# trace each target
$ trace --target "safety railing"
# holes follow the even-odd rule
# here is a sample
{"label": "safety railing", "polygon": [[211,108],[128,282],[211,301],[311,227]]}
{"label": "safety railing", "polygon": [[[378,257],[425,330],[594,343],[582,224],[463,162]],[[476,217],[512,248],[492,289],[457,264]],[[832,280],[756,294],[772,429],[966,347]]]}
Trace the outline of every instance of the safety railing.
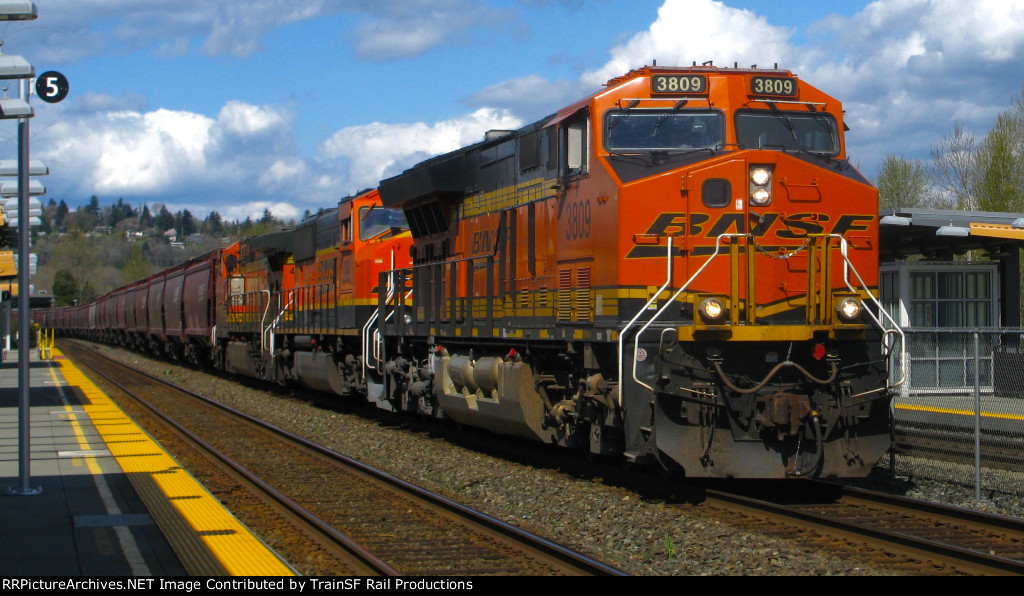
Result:
{"label": "safety railing", "polygon": [[979,501],[1001,495],[1024,496],[1024,328],[909,328],[904,330],[907,341],[906,358],[899,363],[906,382],[893,402],[892,413],[893,448],[888,463],[895,475],[944,481],[974,489],[974,498]]}

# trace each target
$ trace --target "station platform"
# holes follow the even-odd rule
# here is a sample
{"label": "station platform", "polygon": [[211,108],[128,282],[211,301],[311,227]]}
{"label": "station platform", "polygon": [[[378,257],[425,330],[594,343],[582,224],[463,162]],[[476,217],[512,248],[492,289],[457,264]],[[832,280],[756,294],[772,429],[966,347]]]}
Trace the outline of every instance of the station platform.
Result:
{"label": "station platform", "polygon": [[18,351],[7,352],[0,364],[0,536],[0,576],[294,576],[294,572],[230,513],[56,349],[50,359],[40,361],[38,350],[32,350],[30,362],[30,453],[26,491],[20,455]]}

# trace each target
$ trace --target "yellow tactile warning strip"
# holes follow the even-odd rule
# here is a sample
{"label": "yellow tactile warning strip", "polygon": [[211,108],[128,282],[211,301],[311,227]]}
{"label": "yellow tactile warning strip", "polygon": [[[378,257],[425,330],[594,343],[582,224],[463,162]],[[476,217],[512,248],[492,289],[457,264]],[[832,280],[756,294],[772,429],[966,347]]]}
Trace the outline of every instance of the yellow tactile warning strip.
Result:
{"label": "yellow tactile warning strip", "polygon": [[[965,416],[969,416],[973,417],[975,413],[973,410],[942,408],[901,404],[894,407],[900,410],[917,411]],[[987,412],[980,412],[981,417],[1002,419],[1019,421],[1024,420],[1024,416],[1014,414]]]}
{"label": "yellow tactile warning strip", "polygon": [[82,408],[133,485],[154,519],[191,575],[198,576],[273,576],[294,575],[293,571],[231,514],[203,487],[80,371],[58,351],[53,350],[67,384],[80,388],[85,397]]}

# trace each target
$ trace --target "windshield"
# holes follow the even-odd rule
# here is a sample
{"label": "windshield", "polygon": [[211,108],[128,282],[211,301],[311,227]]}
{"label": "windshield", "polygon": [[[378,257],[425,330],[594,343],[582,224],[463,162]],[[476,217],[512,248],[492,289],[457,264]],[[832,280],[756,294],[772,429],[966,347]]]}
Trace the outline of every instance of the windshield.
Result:
{"label": "windshield", "polygon": [[762,148],[792,150],[804,150],[809,152],[836,156],[840,150],[835,120],[831,115],[823,113],[809,113],[782,111],[748,111],[737,114],[736,120],[738,144],[744,149],[758,149]]}
{"label": "windshield", "polygon": [[613,110],[606,115],[605,138],[605,146],[611,152],[622,152],[662,150],[681,150],[714,148],[723,144],[723,134],[722,115],[717,112],[692,112],[641,110]]}
{"label": "windshield", "polygon": [[377,206],[365,207],[360,208],[359,235],[361,240],[365,241],[376,236],[393,229],[398,229],[402,231],[408,230],[409,228],[404,212],[399,209],[390,209]]}

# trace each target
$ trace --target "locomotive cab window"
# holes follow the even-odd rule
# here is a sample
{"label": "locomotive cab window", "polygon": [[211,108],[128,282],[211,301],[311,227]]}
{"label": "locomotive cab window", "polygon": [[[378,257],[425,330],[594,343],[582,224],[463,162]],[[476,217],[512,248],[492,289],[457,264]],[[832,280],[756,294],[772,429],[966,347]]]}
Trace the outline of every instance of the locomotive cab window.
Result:
{"label": "locomotive cab window", "polygon": [[359,235],[361,240],[365,241],[389,231],[393,235],[410,229],[403,210],[385,208],[377,206],[359,208]]}
{"label": "locomotive cab window", "polygon": [[766,149],[801,150],[824,155],[836,155],[840,152],[839,138],[835,118],[828,113],[810,113],[775,110],[769,111],[740,111],[736,117],[737,140],[742,149]]}
{"label": "locomotive cab window", "polygon": [[606,113],[604,142],[607,150],[611,152],[629,153],[634,152],[714,149],[724,143],[723,118],[720,112],[711,111],[619,110],[613,110]]}

